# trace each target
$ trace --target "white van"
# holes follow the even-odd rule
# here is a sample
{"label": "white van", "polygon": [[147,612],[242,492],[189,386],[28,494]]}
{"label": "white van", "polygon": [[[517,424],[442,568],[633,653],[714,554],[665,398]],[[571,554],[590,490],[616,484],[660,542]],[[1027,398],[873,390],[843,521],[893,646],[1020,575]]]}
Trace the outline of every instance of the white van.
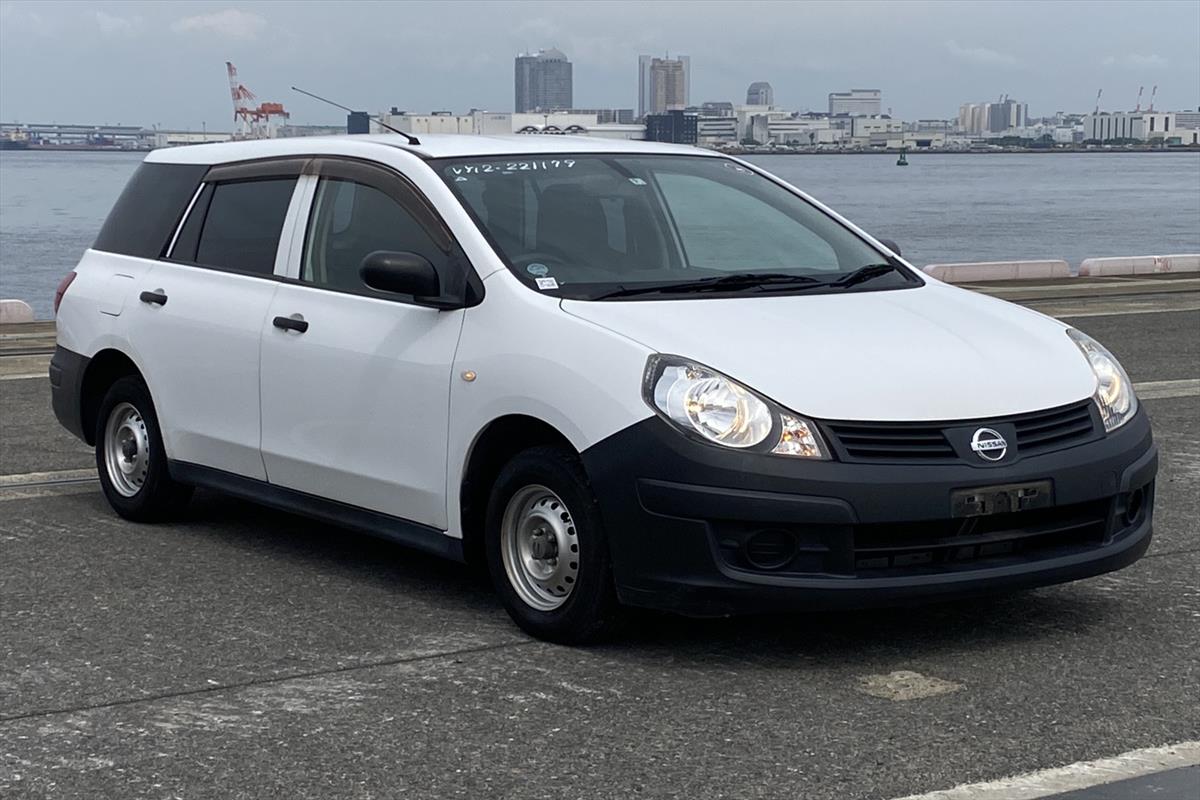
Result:
{"label": "white van", "polygon": [[899,252],[753,164],[692,148],[567,136],[423,136],[418,144],[390,135],[240,142],[154,151],[132,178],[92,247],[58,289],[58,347],[50,368],[54,410],[66,428],[94,446],[102,489],[116,512],[132,520],[158,520],[180,510],[194,485],[213,488],[487,567],[509,613],[529,633],[557,641],[581,642],[605,630],[622,604],[700,615],[889,604],[1063,582],[1121,568],[1139,558],[1150,542],[1157,450],[1126,373],[1100,343],[1028,309],[942,284],[902,261]]}

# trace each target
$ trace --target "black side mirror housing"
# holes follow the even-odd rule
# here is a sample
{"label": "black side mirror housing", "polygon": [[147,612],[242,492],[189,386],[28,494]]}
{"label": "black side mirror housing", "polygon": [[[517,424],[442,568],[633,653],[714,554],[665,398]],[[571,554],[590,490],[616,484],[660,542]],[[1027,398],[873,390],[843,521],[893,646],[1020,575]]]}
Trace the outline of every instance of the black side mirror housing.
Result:
{"label": "black side mirror housing", "polygon": [[440,284],[436,270],[429,260],[418,254],[411,252],[381,251],[372,252],[365,256],[360,266],[359,274],[365,285],[378,291],[410,295],[416,298],[434,298],[440,296]]}
{"label": "black side mirror housing", "polygon": [[879,239],[877,240],[897,256],[901,256],[902,254],[900,248],[893,240],[887,239]]}

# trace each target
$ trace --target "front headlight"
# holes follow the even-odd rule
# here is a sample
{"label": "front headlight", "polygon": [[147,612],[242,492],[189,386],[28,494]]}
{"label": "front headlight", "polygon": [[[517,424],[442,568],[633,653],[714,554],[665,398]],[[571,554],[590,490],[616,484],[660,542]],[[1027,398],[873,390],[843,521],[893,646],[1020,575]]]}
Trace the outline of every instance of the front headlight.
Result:
{"label": "front headlight", "polygon": [[1106,431],[1110,432],[1120,427],[1131,419],[1137,411],[1138,403],[1131,381],[1115,357],[1094,339],[1075,329],[1068,329],[1067,334],[1079,348],[1087,359],[1098,382],[1098,386],[1093,398],[1100,411]]}
{"label": "front headlight", "polygon": [[655,355],[648,360],[644,380],[643,394],[647,403],[666,420],[683,432],[722,446],[796,457],[824,459],[826,454],[815,425],[799,416],[784,410],[728,377],[702,365],[674,356]]}

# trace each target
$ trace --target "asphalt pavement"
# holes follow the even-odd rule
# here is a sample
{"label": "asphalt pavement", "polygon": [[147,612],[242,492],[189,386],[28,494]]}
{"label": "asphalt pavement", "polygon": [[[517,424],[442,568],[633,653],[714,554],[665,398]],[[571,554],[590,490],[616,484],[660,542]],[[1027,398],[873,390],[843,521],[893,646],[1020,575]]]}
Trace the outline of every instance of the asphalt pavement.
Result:
{"label": "asphalt pavement", "polygon": [[[1136,383],[1161,389],[1145,401],[1161,448],[1155,538],[1148,555],[1126,571],[1016,595],[899,610],[704,620],[637,613],[620,638],[592,648],[567,648],[534,641],[512,626],[495,597],[463,567],[302,518],[201,491],[179,522],[150,526],[127,523],[111,513],[92,479],[93,454],[53,421],[45,378],[0,378],[0,796],[72,798],[452,798],[894,798],[1200,738],[1200,388],[1200,297],[1084,297],[1035,292],[1021,302],[1067,320],[1101,340],[1122,359]],[[1195,769],[1155,779],[1188,797]]]}

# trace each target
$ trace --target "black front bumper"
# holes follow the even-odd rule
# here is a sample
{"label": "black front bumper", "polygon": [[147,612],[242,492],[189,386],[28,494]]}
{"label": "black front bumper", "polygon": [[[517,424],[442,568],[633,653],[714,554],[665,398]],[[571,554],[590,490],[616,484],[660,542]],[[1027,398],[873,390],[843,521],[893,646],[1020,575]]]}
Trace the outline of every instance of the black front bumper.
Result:
{"label": "black front bumper", "polygon": [[[692,441],[655,416],[626,429],[584,452],[583,458],[605,520],[619,596],[627,604],[705,616],[751,611],[869,607],[1023,588],[1069,581],[1119,569],[1139,559],[1150,543],[1157,453],[1146,412],[1142,411],[1115,433],[1078,446],[997,465],[945,464],[904,465],[818,462],[737,452]],[[957,516],[950,498],[958,490],[1003,485],[1047,484],[1054,496],[1050,507],[967,519]],[[764,568],[753,542],[790,541],[794,554]]]}

